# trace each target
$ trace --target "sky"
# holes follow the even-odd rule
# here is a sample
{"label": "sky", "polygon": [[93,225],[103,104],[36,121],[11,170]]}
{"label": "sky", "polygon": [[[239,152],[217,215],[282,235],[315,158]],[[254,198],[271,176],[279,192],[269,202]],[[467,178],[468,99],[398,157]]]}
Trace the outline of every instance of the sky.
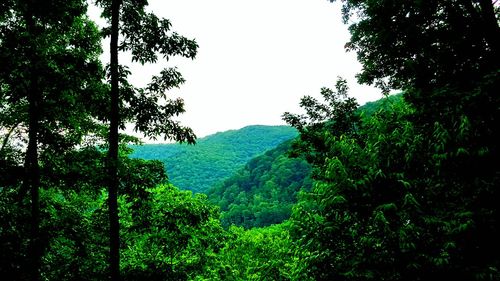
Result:
{"label": "sky", "polygon": [[[332,4],[327,0],[171,0],[149,0],[149,7],[156,15],[171,20],[173,30],[188,38],[196,40],[199,46],[197,57],[193,60],[182,58],[171,58],[168,62],[164,60],[152,65],[129,64],[130,59],[126,54],[120,57],[120,63],[128,63],[132,71],[131,82],[137,86],[147,85],[152,74],[157,74],[163,68],[176,66],[186,80],[185,84],[169,93],[173,97],[184,98],[186,112],[178,119],[185,125],[191,127],[199,137],[231,129],[238,129],[248,125],[284,125],[281,116],[284,112],[301,112],[298,103],[303,95],[319,97],[321,87],[333,87],[338,75],[348,80],[351,94],[361,104],[381,98],[380,91],[372,87],[357,85],[354,75],[361,70],[361,65],[357,62],[355,53],[345,51],[344,46],[349,38],[348,27],[341,22],[340,1]],[[91,8],[89,12],[92,18],[97,18],[99,13],[96,8]],[[104,62],[109,58],[105,47]]]}

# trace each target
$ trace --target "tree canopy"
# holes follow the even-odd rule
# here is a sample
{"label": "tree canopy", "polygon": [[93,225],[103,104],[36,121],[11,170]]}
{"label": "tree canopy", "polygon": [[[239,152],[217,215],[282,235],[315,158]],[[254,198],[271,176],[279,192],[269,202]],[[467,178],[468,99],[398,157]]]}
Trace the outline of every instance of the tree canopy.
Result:
{"label": "tree canopy", "polygon": [[[315,101],[301,103],[308,113],[304,117],[286,113],[285,120],[306,132],[296,146],[306,155],[316,169],[314,191],[304,195],[292,214],[292,235],[306,251],[301,254],[302,268],[298,270],[315,280],[412,280],[445,279],[498,280],[498,258],[494,257],[498,247],[497,207],[492,203],[498,200],[499,167],[493,159],[498,158],[498,131],[496,127],[500,110],[497,89],[499,83],[498,22],[498,8],[490,1],[343,1],[344,21],[350,23],[351,40],[345,46],[356,53],[364,68],[358,76],[361,83],[375,84],[387,93],[392,89],[404,90],[404,99],[368,118],[353,119],[353,110],[331,117],[318,125],[316,121],[327,113],[350,108],[348,99],[341,99],[341,103],[329,103],[330,96],[324,95],[328,109]],[[343,128],[327,127],[327,124],[351,124]],[[342,98],[342,91],[337,87],[336,94]]]}
{"label": "tree canopy", "polygon": [[[40,224],[39,190],[41,183],[39,161],[39,148],[44,147],[43,153],[60,153],[79,145],[85,136],[97,130],[98,124],[95,117],[99,115],[95,101],[99,99],[102,73],[98,56],[101,52],[99,37],[96,27],[85,15],[86,7],[85,2],[78,0],[65,2],[51,1],[6,1],[0,10],[0,54],[2,63],[0,67],[0,126],[3,140],[0,155],[6,159],[1,161],[15,166],[20,157],[24,157],[24,171],[21,189],[18,196],[22,199],[29,190],[31,199],[30,276],[33,280],[39,280],[40,260],[43,251],[39,232]],[[19,149],[19,144],[28,145],[24,155]],[[15,142],[10,138],[14,135],[18,136]]]}
{"label": "tree canopy", "polygon": [[128,83],[127,77],[131,72],[124,66],[119,64],[119,52],[128,51],[132,52],[132,61],[143,63],[156,63],[160,54],[165,59],[177,55],[190,58],[195,58],[198,45],[193,41],[170,31],[171,23],[165,19],[160,19],[152,13],[145,10],[149,1],[119,0],[96,0],[96,4],[103,9],[102,15],[110,25],[103,30],[103,34],[110,37],[110,56],[109,73],[110,97],[108,117],[109,123],[108,157],[107,161],[108,177],[110,236],[110,267],[112,280],[120,280],[119,228],[118,191],[120,181],[118,177],[119,161],[119,129],[124,129],[127,121],[132,122],[135,130],[143,133],[146,137],[153,138],[160,136],[182,142],[194,143],[196,137],[190,128],[183,126],[171,118],[185,111],[183,100],[179,98],[174,100],[167,98],[166,91],[178,86],[185,81],[175,68],[164,68],[159,75],[153,76],[150,83],[144,88],[138,89]]}

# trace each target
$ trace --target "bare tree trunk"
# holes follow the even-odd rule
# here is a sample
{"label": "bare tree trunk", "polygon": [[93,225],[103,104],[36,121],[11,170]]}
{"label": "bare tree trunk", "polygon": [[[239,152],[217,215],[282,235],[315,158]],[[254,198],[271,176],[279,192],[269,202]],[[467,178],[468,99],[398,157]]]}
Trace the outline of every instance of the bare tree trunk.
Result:
{"label": "bare tree trunk", "polygon": [[[32,43],[29,47],[30,53],[28,54],[30,61],[30,82],[27,88],[27,92],[29,107],[29,140],[25,160],[25,178],[23,184],[25,190],[30,190],[31,196],[31,229],[29,245],[29,267],[30,275],[32,280],[40,280],[40,267],[42,250],[41,249],[39,228],[40,224],[39,190],[40,182],[40,174],[38,160],[38,145],[39,123],[39,107],[41,98],[39,93],[37,72],[38,60],[36,52],[36,44]],[[36,37],[35,31],[36,27],[30,5],[27,9],[25,16],[28,34],[30,35],[31,39]]]}
{"label": "bare tree trunk", "polygon": [[111,35],[110,50],[111,91],[110,124],[109,140],[108,163],[109,182],[108,188],[109,196],[108,201],[109,205],[110,239],[110,273],[112,281],[116,281],[120,280],[120,262],[119,247],[120,243],[119,228],[118,203],[117,202],[119,181],[118,174],[118,147],[119,137],[118,133],[119,121],[119,108],[118,53],[119,14],[121,4],[121,0],[113,0],[112,5]]}

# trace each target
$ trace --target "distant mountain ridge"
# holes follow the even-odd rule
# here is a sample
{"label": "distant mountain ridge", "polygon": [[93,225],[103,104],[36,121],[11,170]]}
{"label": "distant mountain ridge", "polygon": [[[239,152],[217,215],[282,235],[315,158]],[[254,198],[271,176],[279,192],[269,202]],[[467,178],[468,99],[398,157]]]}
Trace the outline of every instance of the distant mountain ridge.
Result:
{"label": "distant mountain ridge", "polygon": [[155,159],[162,161],[165,165],[167,173],[171,182],[178,187],[196,192],[205,192],[208,188],[229,177],[242,167],[251,159],[275,147],[285,141],[296,137],[298,133],[294,128],[287,126],[276,126],[254,125],[235,130],[221,132],[198,139],[197,144],[193,146],[184,144],[148,144],[140,146],[131,146],[134,150],[130,157],[150,160]]}

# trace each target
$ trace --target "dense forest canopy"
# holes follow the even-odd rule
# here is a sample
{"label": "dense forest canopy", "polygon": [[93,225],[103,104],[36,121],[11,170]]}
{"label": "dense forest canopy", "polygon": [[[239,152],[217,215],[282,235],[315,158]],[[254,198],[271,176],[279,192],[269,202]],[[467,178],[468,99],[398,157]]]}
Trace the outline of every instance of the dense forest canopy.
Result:
{"label": "dense forest canopy", "polygon": [[[175,68],[166,68],[143,89],[128,83],[128,69],[119,63],[120,52],[131,51],[134,62],[155,63],[159,57],[181,56],[195,58],[198,43],[171,31],[171,23],[147,11],[147,0],[95,0],[109,26],[100,30],[86,15],[87,1],[7,0],[0,2],[0,275],[16,280],[434,280],[500,280],[499,199],[500,173],[499,154],[500,82],[500,7],[492,0],[417,1],[367,0],[342,0],[343,15],[352,37],[345,48],[356,53],[362,67],[358,82],[377,85],[386,95],[395,89],[403,93],[360,108],[356,100],[350,96],[347,81],[339,77],[334,89],[322,88],[318,96],[305,96],[299,101],[304,113],[283,113],[283,119],[295,129],[284,127],[294,140],[283,143],[279,136],[266,143],[267,152],[220,146],[222,151],[245,154],[246,159],[225,175],[226,179],[203,194],[177,188],[167,178],[173,168],[160,161],[132,158],[129,145],[138,139],[118,133],[127,121],[149,137],[165,137],[192,143],[196,140],[192,131],[172,118],[184,111],[182,99],[168,99],[167,92],[185,81]],[[100,63],[101,37],[111,36],[109,67]],[[204,191],[213,184],[189,187]],[[235,138],[229,142],[241,144],[247,140]]]}

